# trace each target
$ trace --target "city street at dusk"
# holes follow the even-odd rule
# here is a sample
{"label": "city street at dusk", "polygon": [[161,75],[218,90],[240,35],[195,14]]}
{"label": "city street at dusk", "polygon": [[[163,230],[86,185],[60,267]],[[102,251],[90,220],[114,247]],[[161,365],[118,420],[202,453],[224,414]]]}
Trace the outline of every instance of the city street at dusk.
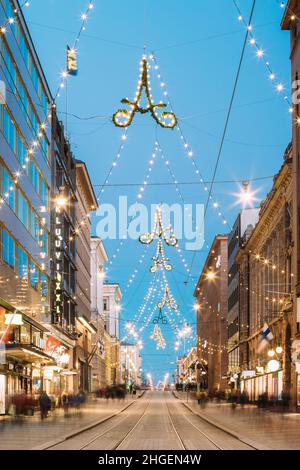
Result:
{"label": "city street at dusk", "polygon": [[0,0],[0,456],[21,463],[31,462],[32,451],[40,462],[46,453],[49,465],[66,455],[67,463],[133,468],[143,465],[207,465],[231,463],[238,451],[253,465],[277,451],[300,451],[300,0],[185,0],[110,0]]}

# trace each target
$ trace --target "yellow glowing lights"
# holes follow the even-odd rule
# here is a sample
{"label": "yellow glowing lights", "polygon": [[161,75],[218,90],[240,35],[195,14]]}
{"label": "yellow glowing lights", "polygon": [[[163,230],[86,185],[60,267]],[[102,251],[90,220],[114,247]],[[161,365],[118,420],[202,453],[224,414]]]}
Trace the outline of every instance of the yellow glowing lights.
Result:
{"label": "yellow glowing lights", "polygon": [[[152,99],[150,82],[149,77],[149,67],[146,56],[143,56],[140,64],[141,68],[137,91],[134,101],[131,101],[127,98],[123,99],[121,103],[128,105],[129,109],[120,109],[114,114],[112,119],[114,124],[118,127],[126,128],[130,126],[136,113],[145,114],[150,112],[155,121],[162,127],[172,129],[177,125],[177,118],[173,112],[162,112],[159,114],[157,111],[167,107],[165,103],[161,102],[155,105]],[[142,93],[144,88],[147,102],[147,106],[143,107],[141,104]],[[166,84],[163,83],[161,85],[163,89]]]}
{"label": "yellow glowing lights", "polygon": [[178,311],[179,307],[176,303],[174,298],[171,295],[167,286],[165,289],[165,294],[163,298],[158,302],[157,306],[159,309],[163,309],[164,308],[166,304],[174,311]]}
{"label": "yellow glowing lights", "polygon": [[178,241],[174,235],[172,235],[169,237],[167,236],[166,231],[163,226],[162,219],[161,208],[157,206],[155,218],[155,223],[153,231],[146,234],[140,236],[139,240],[142,244],[146,244],[148,245],[152,243],[156,238],[163,239],[167,246],[172,246],[172,247],[177,245]]}

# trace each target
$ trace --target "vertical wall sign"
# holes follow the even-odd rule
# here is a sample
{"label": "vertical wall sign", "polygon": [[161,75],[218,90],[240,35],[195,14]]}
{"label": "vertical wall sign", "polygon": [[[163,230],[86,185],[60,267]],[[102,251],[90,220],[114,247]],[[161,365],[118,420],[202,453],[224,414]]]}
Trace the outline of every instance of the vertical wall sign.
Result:
{"label": "vertical wall sign", "polygon": [[62,215],[60,207],[56,207],[55,220],[55,256],[54,275],[55,279],[54,298],[54,323],[57,324],[61,323],[63,312],[63,297],[62,299],[63,282],[63,232]]}

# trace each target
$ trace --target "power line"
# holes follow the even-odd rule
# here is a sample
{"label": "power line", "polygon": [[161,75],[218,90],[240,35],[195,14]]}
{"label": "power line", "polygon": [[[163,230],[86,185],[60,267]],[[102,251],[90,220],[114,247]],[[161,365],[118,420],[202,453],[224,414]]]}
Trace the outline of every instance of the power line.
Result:
{"label": "power line", "polygon": [[[253,178],[247,178],[235,180],[220,180],[214,181],[215,184],[223,184],[242,183],[245,181],[253,182],[273,179],[275,175],[268,175],[270,176],[265,176]],[[147,183],[147,186],[166,186],[187,185],[199,185],[199,182],[191,181],[186,182],[161,182]],[[106,187],[138,187],[144,184],[142,183],[116,183],[112,184],[106,184]],[[203,181],[204,184],[211,184],[213,181]],[[101,187],[103,184],[93,184],[94,187]]]}

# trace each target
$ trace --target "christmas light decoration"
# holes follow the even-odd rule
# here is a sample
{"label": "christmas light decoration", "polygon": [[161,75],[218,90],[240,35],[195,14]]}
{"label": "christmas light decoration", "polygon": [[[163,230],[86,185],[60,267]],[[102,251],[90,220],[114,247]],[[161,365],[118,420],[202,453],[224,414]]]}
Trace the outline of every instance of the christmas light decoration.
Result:
{"label": "christmas light decoration", "polygon": [[159,325],[155,324],[153,332],[150,338],[156,342],[156,346],[157,350],[161,349],[165,349],[166,345],[166,342],[163,335]]}
{"label": "christmas light decoration", "polygon": [[[119,109],[113,116],[113,122],[118,127],[126,127],[130,126],[136,113],[146,114],[150,112],[155,121],[162,127],[172,129],[177,125],[177,118],[173,112],[163,112],[159,115],[157,111],[166,108],[166,104],[162,102],[155,104],[152,99],[150,82],[149,77],[149,67],[146,55],[144,55],[140,63],[141,68],[137,91],[134,101],[130,101],[127,97],[120,102],[129,106],[130,110],[124,109]],[[141,107],[141,100],[144,88],[147,101],[147,107]]]}
{"label": "christmas light decoration", "polygon": [[166,303],[172,310],[177,311],[178,311],[179,307],[176,302],[174,298],[170,295],[169,289],[168,285],[165,289],[165,294],[163,298],[158,302],[157,306],[159,309],[163,309],[165,307]]}
{"label": "christmas light decoration", "polygon": [[154,326],[156,324],[162,323],[164,325],[168,324],[166,316],[163,315],[162,310],[163,309],[159,308],[159,314],[153,321]]}
{"label": "christmas light decoration", "polygon": [[153,231],[146,234],[142,235],[139,237],[139,241],[143,244],[151,244],[156,238],[163,239],[163,240],[166,244],[167,245],[173,247],[177,245],[178,241],[174,235],[171,235],[169,238],[166,233],[168,231],[166,230],[170,231],[170,229],[165,230],[163,226],[162,219],[161,208],[158,206],[156,210],[155,219],[155,223]]}
{"label": "christmas light decoration", "polygon": [[171,264],[169,263],[170,259],[166,258],[164,253],[162,241],[158,240],[156,255],[156,256],[152,258],[154,262],[154,265],[150,267],[150,272],[153,273],[157,272],[158,268],[160,267],[167,271],[171,271],[173,269]]}

